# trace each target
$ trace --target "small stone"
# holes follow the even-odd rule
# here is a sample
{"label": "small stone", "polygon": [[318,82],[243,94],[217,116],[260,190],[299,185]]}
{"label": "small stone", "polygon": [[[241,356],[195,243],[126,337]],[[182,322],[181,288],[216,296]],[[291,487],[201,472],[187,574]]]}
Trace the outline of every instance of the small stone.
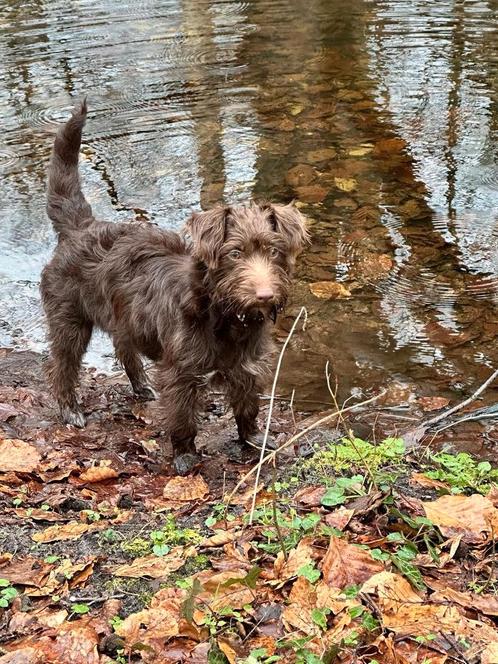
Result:
{"label": "small stone", "polygon": [[289,169],[286,175],[286,182],[290,185],[294,187],[299,187],[310,184],[316,177],[316,171],[312,167],[307,164],[299,164]]}
{"label": "small stone", "polygon": [[326,197],[329,191],[327,188],[317,185],[311,185],[298,187],[295,189],[300,200],[309,203],[318,203],[323,201]]}
{"label": "small stone", "polygon": [[330,147],[328,148],[323,148],[315,150],[308,152],[307,159],[311,164],[325,162],[330,160],[336,157],[336,150]]}

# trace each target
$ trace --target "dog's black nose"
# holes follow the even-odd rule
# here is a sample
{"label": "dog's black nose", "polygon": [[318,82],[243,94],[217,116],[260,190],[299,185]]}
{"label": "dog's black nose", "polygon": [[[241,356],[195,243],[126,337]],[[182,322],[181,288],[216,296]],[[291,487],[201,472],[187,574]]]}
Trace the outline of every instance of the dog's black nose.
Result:
{"label": "dog's black nose", "polygon": [[268,288],[260,288],[260,289],[256,291],[256,297],[258,301],[266,303],[272,299],[273,299],[274,295],[272,289]]}

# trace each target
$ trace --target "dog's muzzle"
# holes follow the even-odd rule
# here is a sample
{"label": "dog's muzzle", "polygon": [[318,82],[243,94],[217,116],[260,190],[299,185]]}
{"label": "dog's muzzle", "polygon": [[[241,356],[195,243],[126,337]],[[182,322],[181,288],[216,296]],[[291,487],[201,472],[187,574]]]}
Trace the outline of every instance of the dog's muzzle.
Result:
{"label": "dog's muzzle", "polygon": [[262,309],[262,308],[253,309],[249,311],[236,314],[237,319],[245,326],[256,323],[261,324],[265,322],[265,320],[269,319],[275,324],[279,313],[283,310],[283,304],[275,304],[270,307]]}

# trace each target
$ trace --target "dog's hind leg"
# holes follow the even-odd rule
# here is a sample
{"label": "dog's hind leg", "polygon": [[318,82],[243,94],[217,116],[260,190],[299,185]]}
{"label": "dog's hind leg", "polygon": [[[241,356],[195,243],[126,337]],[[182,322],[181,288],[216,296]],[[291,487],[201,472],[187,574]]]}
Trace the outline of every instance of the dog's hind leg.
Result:
{"label": "dog's hind leg", "polygon": [[149,385],[146,373],[139,355],[129,340],[127,341],[114,334],[113,340],[116,356],[118,360],[122,365],[125,371],[136,396],[145,400],[153,400],[157,396],[153,388]]}
{"label": "dog's hind leg", "polygon": [[85,418],[77,399],[75,390],[77,385],[82,359],[91,337],[93,326],[91,322],[84,320],[69,312],[62,305],[57,315],[48,320],[50,345],[50,357],[48,363],[48,377],[53,394],[57,401],[63,421],[79,427],[85,427]]}

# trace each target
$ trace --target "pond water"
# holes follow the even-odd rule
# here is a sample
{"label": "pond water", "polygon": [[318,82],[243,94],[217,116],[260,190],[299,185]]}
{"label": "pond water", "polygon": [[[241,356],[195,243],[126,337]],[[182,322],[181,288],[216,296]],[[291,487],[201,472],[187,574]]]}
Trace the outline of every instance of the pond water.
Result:
{"label": "pond water", "polygon": [[[301,303],[308,307],[308,328],[295,337],[282,377],[281,390],[296,388],[297,400],[305,404],[326,402],[324,367],[329,359],[342,398],[390,384],[417,385],[419,393],[454,396],[471,391],[498,363],[498,147],[498,27],[496,5],[490,0],[254,0],[250,2],[194,0],[14,1],[0,0],[0,229],[0,345],[45,349],[38,289],[39,274],[56,241],[44,210],[44,181],[56,123],[66,118],[73,102],[88,94],[90,110],[81,163],[85,191],[97,215],[108,220],[148,219],[166,227],[178,228],[192,210],[257,197],[286,202],[294,199],[308,217],[314,243],[301,259],[292,307],[280,324],[283,337]],[[94,340],[86,362],[103,368],[112,365],[110,345],[102,338]]]}

